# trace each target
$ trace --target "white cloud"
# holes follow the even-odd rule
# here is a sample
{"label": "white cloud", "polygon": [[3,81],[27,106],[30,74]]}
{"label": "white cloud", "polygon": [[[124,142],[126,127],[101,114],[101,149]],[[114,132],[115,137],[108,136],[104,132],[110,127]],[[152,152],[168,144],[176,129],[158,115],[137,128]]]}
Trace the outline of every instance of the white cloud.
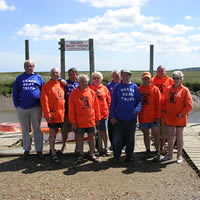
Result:
{"label": "white cloud", "polygon": [[15,6],[8,6],[6,1],[4,0],[0,0],[0,11],[11,10],[15,10]]}
{"label": "white cloud", "polygon": [[193,18],[190,16],[185,16],[186,21],[187,20],[191,20]]}
{"label": "white cloud", "polygon": [[175,25],[174,27],[170,27],[167,25],[159,23],[151,23],[149,24],[144,24],[143,26],[143,30],[147,32],[149,32],[153,34],[171,35],[181,34],[181,35],[186,33],[186,32],[194,30],[194,27],[182,25],[180,24]]}
{"label": "white cloud", "polygon": [[146,0],[77,0],[80,2],[85,3],[89,3],[91,6],[99,8],[108,7],[112,8],[125,7],[141,7],[146,2],[148,1]]}

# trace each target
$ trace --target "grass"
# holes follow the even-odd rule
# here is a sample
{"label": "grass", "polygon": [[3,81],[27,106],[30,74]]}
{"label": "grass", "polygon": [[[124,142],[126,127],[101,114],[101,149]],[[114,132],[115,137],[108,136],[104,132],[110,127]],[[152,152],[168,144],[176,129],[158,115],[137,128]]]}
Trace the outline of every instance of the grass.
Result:
{"label": "grass", "polygon": [[[5,73],[0,73],[0,95],[7,95],[12,93],[12,88],[15,80],[18,75],[22,73],[23,72],[9,72]],[[200,90],[200,71],[183,71],[184,75],[184,77],[183,84],[187,86],[190,90],[195,92]],[[141,78],[143,71],[133,71],[132,76],[132,81],[139,85],[142,83]],[[112,79],[111,76],[111,71],[101,71],[104,77],[103,84],[107,84]],[[50,76],[49,72],[38,72],[43,78],[46,83],[50,78]],[[89,75],[89,72],[87,71],[80,71],[79,74],[80,74],[84,73]],[[167,71],[167,74],[170,78],[171,76],[172,71]],[[68,77],[67,72],[65,76],[67,80]],[[157,72],[154,72],[154,76],[156,73]]]}

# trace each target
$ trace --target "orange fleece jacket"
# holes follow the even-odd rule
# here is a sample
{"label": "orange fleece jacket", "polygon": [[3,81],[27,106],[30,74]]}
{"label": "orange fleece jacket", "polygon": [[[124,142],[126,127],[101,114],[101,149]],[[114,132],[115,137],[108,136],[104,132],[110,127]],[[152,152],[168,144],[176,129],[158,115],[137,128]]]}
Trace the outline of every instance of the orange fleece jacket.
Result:
{"label": "orange fleece jacket", "polygon": [[161,109],[163,110],[164,108],[163,106],[166,100],[166,91],[167,87],[173,84],[173,82],[172,78],[170,78],[167,76],[164,77],[160,79],[160,77],[159,79],[157,75],[153,78],[152,79],[152,84],[158,87],[161,93],[161,107],[162,105]]}
{"label": "orange fleece jacket", "polygon": [[101,119],[107,119],[109,116],[109,110],[111,102],[111,99],[109,90],[102,84],[98,86],[96,86],[92,84],[92,85],[89,86],[90,88],[96,92],[97,97],[100,109]]}
{"label": "orange fleece jacket", "polygon": [[72,92],[69,97],[69,111],[68,116],[71,124],[76,123],[77,127],[82,128],[86,128],[93,127],[96,125],[96,121],[99,121],[100,119],[100,111],[98,101],[96,95],[94,91],[88,87],[84,90],[83,91],[78,88]]}
{"label": "orange fleece jacket", "polygon": [[139,113],[139,123],[153,123],[156,119],[160,119],[161,117],[161,95],[159,90],[156,86],[152,85],[146,86],[141,85],[139,88],[139,91],[142,97],[142,107],[140,112]]}
{"label": "orange fleece jacket", "polygon": [[52,120],[47,123],[60,123],[64,122],[65,104],[65,100],[64,96],[65,92],[64,93],[64,88],[61,84],[60,81],[56,81],[50,80],[42,86],[41,92],[41,96],[40,98],[42,109],[44,116],[45,119],[52,117]]}
{"label": "orange fleece jacket", "polygon": [[[187,116],[189,112],[192,108],[192,103],[193,103],[191,95],[188,89],[181,84],[178,88],[174,88],[173,85],[168,87],[167,89],[166,96],[166,101],[164,106],[166,112],[163,117],[165,124],[172,126],[185,126],[187,123]],[[177,116],[181,113],[183,116],[181,117]]]}

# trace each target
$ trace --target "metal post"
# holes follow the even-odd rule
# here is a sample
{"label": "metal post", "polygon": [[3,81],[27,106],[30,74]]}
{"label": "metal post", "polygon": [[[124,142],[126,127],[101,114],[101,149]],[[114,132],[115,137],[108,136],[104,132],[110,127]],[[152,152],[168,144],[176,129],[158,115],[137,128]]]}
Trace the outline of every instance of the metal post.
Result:
{"label": "metal post", "polygon": [[59,47],[60,51],[60,55],[61,61],[60,59],[61,63],[61,78],[64,79],[65,79],[65,39],[60,39],[59,45],[60,43],[60,49]]}
{"label": "metal post", "polygon": [[89,39],[89,57],[90,71],[90,84],[91,82],[92,73],[94,72],[94,50],[93,43],[93,39]]}
{"label": "metal post", "polygon": [[154,45],[150,45],[150,72],[153,78],[153,68],[154,54]]}
{"label": "metal post", "polygon": [[25,60],[29,60],[29,40],[25,40]]}

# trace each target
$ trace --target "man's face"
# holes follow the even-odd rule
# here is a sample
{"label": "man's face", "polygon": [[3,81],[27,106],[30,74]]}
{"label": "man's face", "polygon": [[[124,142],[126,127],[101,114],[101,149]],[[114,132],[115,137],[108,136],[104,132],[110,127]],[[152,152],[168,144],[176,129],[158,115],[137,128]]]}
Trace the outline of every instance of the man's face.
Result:
{"label": "man's face", "polygon": [[129,83],[131,78],[131,74],[127,73],[122,73],[121,76],[122,82],[126,84],[127,83]]}
{"label": "man's face", "polygon": [[88,87],[88,80],[85,78],[81,78],[79,82],[79,86],[80,90],[83,90]]}
{"label": "man's face", "polygon": [[76,81],[77,77],[77,74],[75,72],[71,71],[68,73],[69,78],[72,82]]}
{"label": "man's face", "polygon": [[51,70],[51,78],[53,81],[57,81],[59,78],[60,77],[60,73],[58,69],[55,68]]}
{"label": "man's face", "polygon": [[115,83],[121,82],[120,81],[120,74],[119,74],[115,72],[112,74],[112,78]]}
{"label": "man's face", "polygon": [[157,76],[160,78],[162,78],[166,76],[166,73],[165,68],[161,67],[158,67],[157,72]]}
{"label": "man's face", "polygon": [[151,81],[151,79],[150,78],[146,76],[147,77],[142,78],[143,84],[145,86],[146,86],[150,85]]}
{"label": "man's face", "polygon": [[33,74],[34,70],[34,64],[30,62],[26,62],[28,63],[25,63],[24,68],[26,73],[29,74]]}

